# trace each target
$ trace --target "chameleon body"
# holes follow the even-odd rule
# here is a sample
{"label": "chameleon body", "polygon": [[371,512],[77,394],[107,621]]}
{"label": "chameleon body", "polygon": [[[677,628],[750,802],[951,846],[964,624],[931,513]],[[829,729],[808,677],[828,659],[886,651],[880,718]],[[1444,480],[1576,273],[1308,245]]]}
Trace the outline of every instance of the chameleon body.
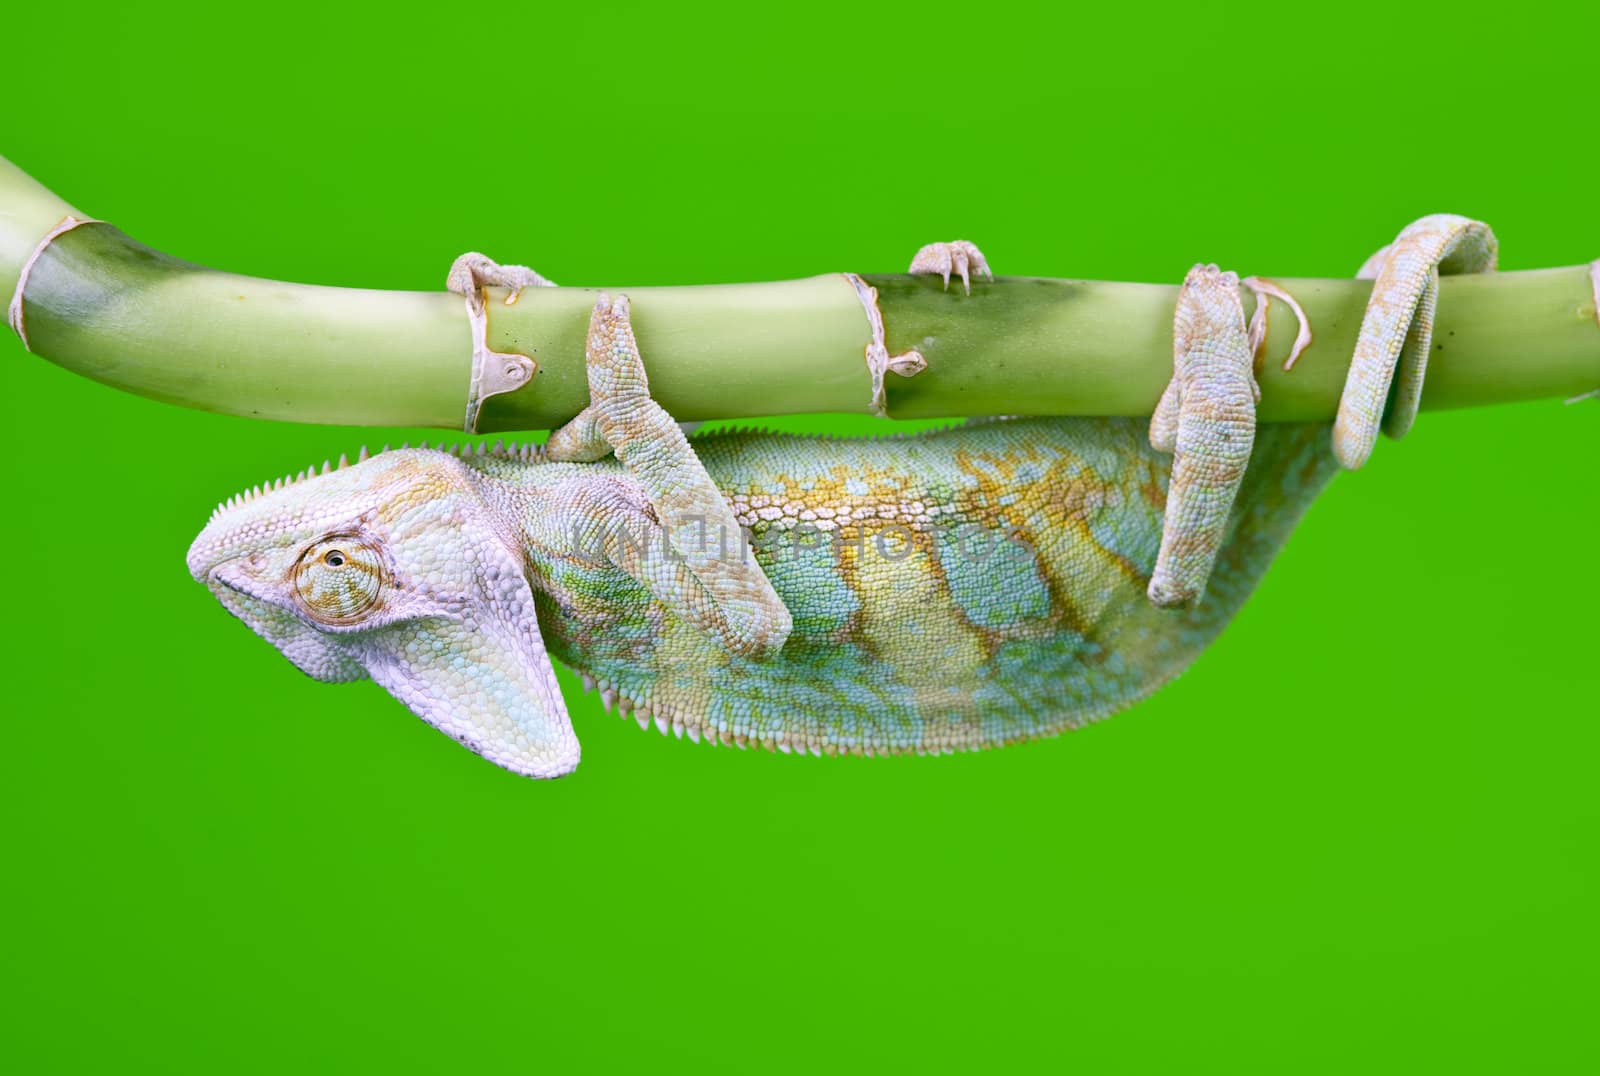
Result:
{"label": "chameleon body", "polygon": [[[700,458],[752,538],[750,550],[792,615],[794,627],[780,651],[765,658],[730,656],[710,638],[669,617],[633,580],[528,537],[539,612],[552,653],[662,731],[817,753],[918,753],[995,746],[1056,733],[1114,713],[1150,694],[1185,668],[1240,607],[1312,499],[1334,473],[1321,428],[1287,425],[1268,430],[1237,504],[1232,538],[1213,576],[1205,606],[1172,615],[1145,598],[1161,535],[1167,464],[1142,441],[1142,423],[1128,420],[1030,419],[989,422],[906,438],[849,441],[748,432],[709,435],[693,442]],[[502,483],[508,509],[522,521],[537,513],[541,487],[548,466],[469,462],[486,475],[510,469],[521,495]]]}
{"label": "chameleon body", "polygon": [[[323,680],[375,679],[423,718],[498,764],[527,776],[558,776],[575,768],[580,752],[548,659],[559,657],[639,723],[719,742],[826,753],[939,752],[1000,745],[1077,727],[1141,700],[1184,669],[1236,612],[1314,497],[1339,468],[1327,423],[1254,427],[1254,331],[1245,325],[1236,276],[1199,265],[1179,295],[1173,381],[1152,422],[1079,418],[992,420],[906,438],[845,440],[750,432],[718,433],[690,441],[651,398],[624,299],[597,301],[587,345],[592,405],[540,447],[460,453],[408,448],[258,488],[220,507],[188,553],[191,574],[306,673]],[[1432,311],[1425,297],[1455,218],[1428,218],[1416,242],[1405,231],[1378,261],[1392,270],[1374,308]],[[475,352],[491,355],[484,342],[482,284],[537,285],[543,278],[472,255],[450,274],[474,318]],[[1384,391],[1427,319],[1384,315],[1363,374],[1365,391]],[[988,268],[975,249],[951,243],[948,253],[919,251],[920,272]],[[1375,437],[1377,421],[1339,427]]]}
{"label": "chameleon body", "polygon": [[[328,534],[349,560],[357,537],[383,575],[379,600],[402,605],[446,556],[463,579],[490,574],[491,557],[507,562],[497,579],[513,592],[497,604],[535,622],[550,653],[594,682],[622,711],[681,735],[817,752],[921,752],[995,746],[1079,726],[1142,699],[1177,674],[1212,640],[1242,603],[1305,508],[1334,472],[1323,426],[1285,425],[1264,428],[1203,606],[1170,614],[1145,599],[1161,536],[1168,468],[1134,420],[1027,419],[993,421],[905,438],[853,441],[753,432],[717,433],[693,441],[700,459],[751,538],[749,549],[793,617],[793,630],[777,654],[742,657],[667,607],[616,561],[628,549],[667,566],[674,555],[643,534],[645,492],[618,462],[556,463],[534,448],[475,455],[414,448],[385,452],[353,466],[266,492],[224,515],[196,544],[190,565],[230,608],[273,642],[297,633],[301,646],[285,652],[313,677],[343,680],[371,674],[384,683],[431,681],[406,699],[427,718],[491,757],[502,753],[481,730],[426,711],[448,695],[456,664],[419,662],[402,672],[409,632],[391,645],[377,633],[309,631],[227,562],[246,547],[262,557],[260,537],[289,510],[312,508],[299,529],[279,532],[264,563],[268,580],[292,573],[304,543]],[[538,657],[511,623],[496,619],[463,632],[511,636],[515,655]],[[460,527],[496,535],[488,555],[460,536],[441,544],[439,532]],[[428,637],[478,655],[495,649],[491,642],[464,646],[441,628]],[[551,742],[564,743],[570,728],[549,728]]]}

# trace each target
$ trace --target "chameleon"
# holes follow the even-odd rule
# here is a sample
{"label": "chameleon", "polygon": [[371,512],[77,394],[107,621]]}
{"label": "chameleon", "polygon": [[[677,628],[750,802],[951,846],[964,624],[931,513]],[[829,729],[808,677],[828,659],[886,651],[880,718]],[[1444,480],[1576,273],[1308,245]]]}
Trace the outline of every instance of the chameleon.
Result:
{"label": "chameleon", "polygon": [[[220,505],[187,553],[190,575],[304,672],[321,681],[373,679],[424,720],[502,768],[533,778],[561,777],[577,767],[581,752],[550,659],[565,663],[622,716],[698,741],[818,754],[942,753],[999,746],[1074,729],[1136,704],[1182,672],[1232,619],[1312,501],[1338,470],[1363,464],[1379,432],[1405,433],[1419,399],[1439,273],[1493,269],[1495,242],[1486,225],[1442,214],[1412,224],[1361,270],[1376,281],[1335,423],[1255,424],[1255,369],[1264,325],[1244,320],[1240,288],[1256,288],[1260,320],[1273,285],[1199,264],[1187,276],[1174,313],[1174,376],[1152,418],[1023,418],[982,420],[919,434],[853,440],[736,429],[688,437],[650,395],[626,296],[598,296],[585,345],[591,404],[541,444],[392,449],[256,487]],[[472,316],[475,352],[515,361],[486,350],[483,287],[547,285],[533,271],[466,254],[448,277]],[[981,251],[961,241],[921,249],[912,270],[948,275],[989,277]]]}

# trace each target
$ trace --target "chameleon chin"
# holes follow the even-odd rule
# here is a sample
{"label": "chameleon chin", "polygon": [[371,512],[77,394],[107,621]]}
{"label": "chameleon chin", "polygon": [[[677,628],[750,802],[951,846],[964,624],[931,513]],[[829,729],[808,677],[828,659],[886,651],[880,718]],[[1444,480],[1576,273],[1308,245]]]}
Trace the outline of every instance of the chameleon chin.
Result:
{"label": "chameleon chin", "polygon": [[[569,774],[581,755],[550,661],[563,660],[624,715],[691,739],[826,754],[930,753],[998,746],[1078,727],[1134,704],[1180,673],[1224,628],[1329,478],[1366,460],[1380,427],[1403,434],[1419,399],[1439,272],[1492,269],[1495,242],[1485,226],[1442,215],[1414,223],[1362,270],[1376,281],[1337,423],[1254,426],[1256,334],[1245,324],[1236,275],[1199,265],[1187,277],[1176,309],[1174,378],[1152,420],[1045,418],[977,422],[908,438],[844,440],[739,430],[689,440],[651,397],[624,298],[599,298],[586,344],[591,405],[540,447],[393,450],[256,488],[220,506],[188,552],[189,571],[231,611],[311,677],[331,682],[372,678],[423,719],[501,767],[534,778]],[[970,243],[918,254],[915,272],[988,267]],[[453,268],[450,285],[472,300],[502,269],[478,254]],[[519,269],[513,287],[544,282]]]}

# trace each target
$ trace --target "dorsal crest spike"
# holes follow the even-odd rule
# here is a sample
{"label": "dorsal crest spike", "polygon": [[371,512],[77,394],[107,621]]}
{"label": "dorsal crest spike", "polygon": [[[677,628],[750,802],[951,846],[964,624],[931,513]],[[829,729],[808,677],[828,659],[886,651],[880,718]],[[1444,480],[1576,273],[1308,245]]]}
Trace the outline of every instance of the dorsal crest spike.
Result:
{"label": "dorsal crest spike", "polygon": [[358,454],[357,462],[365,462],[369,457],[368,448],[364,443],[360,448]]}
{"label": "dorsal crest spike", "polygon": [[341,453],[337,461],[336,469],[341,470],[345,469],[351,465],[346,454]]}

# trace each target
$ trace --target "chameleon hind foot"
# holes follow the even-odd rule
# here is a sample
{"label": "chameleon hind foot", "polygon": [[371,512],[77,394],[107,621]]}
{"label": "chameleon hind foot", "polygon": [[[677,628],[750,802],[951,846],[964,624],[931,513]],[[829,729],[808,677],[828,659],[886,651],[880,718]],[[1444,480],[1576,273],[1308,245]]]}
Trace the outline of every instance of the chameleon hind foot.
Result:
{"label": "chameleon hind foot", "polygon": [[485,300],[483,289],[489,286],[498,286],[510,289],[504,305],[513,305],[524,288],[534,286],[555,286],[554,282],[549,280],[527,266],[515,265],[502,265],[479,252],[467,252],[454,260],[447,275],[446,289],[463,296],[470,302],[482,306]]}
{"label": "chameleon hind foot", "polygon": [[472,334],[472,370],[463,425],[464,432],[475,433],[482,403],[490,397],[519,388],[530,380],[537,370],[537,364],[529,356],[492,350],[487,343],[487,308],[485,287],[498,286],[510,289],[503,305],[513,305],[524,287],[556,285],[531,269],[518,265],[500,265],[481,253],[469,252],[454,260],[447,275],[446,288],[464,298]]}
{"label": "chameleon hind foot", "polygon": [[953,271],[961,278],[966,294],[971,295],[970,272],[979,274],[991,282],[994,278],[981,249],[966,239],[928,244],[918,250],[911,261],[908,271],[912,275],[932,274],[941,275],[946,291]]}
{"label": "chameleon hind foot", "polygon": [[[728,653],[757,656],[779,649],[793,626],[788,610],[746,548],[742,528],[675,421],[652,397],[631,322],[628,297],[600,294],[592,314],[585,351],[591,404],[547,439],[546,453],[551,461],[592,462],[612,453],[643,491],[645,504],[603,506],[609,533],[600,534],[608,558],[679,616],[713,637]],[[644,542],[617,541],[619,531],[644,536]]]}
{"label": "chameleon hind foot", "polygon": [[1239,296],[1239,277],[1214,265],[1196,265],[1187,275],[1179,295],[1174,322],[1174,372],[1151,421],[1149,437],[1152,448],[1174,455],[1159,553],[1147,593],[1152,603],[1165,608],[1183,608],[1200,601],[1225,536],[1229,516],[1251,455],[1255,434],[1255,406],[1260,394],[1254,375],[1254,355]]}
{"label": "chameleon hind foot", "polygon": [[[1358,278],[1375,280],[1333,429],[1334,452],[1344,469],[1359,469],[1371,455],[1380,429],[1391,438],[1403,437],[1413,423],[1420,403],[1441,274],[1488,272],[1496,268],[1497,241],[1487,224],[1452,214],[1435,214],[1420,219],[1404,228],[1394,242],[1375,253],[1359,270]],[[1393,401],[1385,412],[1392,386]]]}

